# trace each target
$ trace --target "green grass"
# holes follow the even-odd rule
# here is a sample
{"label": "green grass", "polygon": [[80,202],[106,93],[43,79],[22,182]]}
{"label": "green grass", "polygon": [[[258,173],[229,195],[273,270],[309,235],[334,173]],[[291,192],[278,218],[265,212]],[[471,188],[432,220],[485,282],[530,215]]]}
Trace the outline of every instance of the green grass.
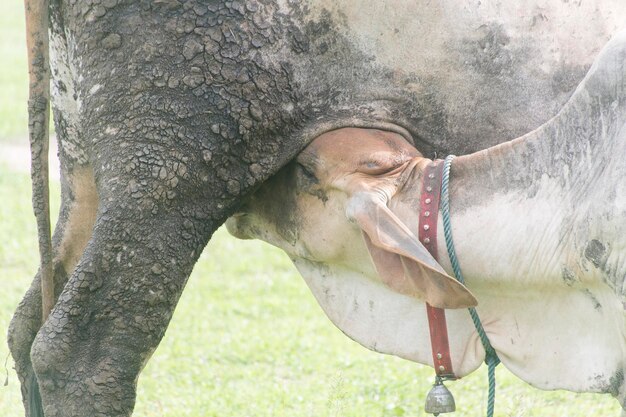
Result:
{"label": "green grass", "polygon": [[17,0],[3,0],[0,15],[0,57],[2,57],[2,64],[0,68],[0,141],[17,136],[21,137],[26,135],[27,129],[27,111],[28,81],[25,39],[25,21],[23,7],[23,1]]}
{"label": "green grass", "polygon": [[[433,379],[432,369],[392,357],[370,352],[350,340],[330,323],[285,255],[280,251],[258,241],[238,241],[220,229],[204,252],[192,275],[166,335],[139,380],[138,397],[135,415],[145,417],[209,417],[213,416],[308,417],[415,416],[423,415],[423,401]],[[4,285],[0,296],[0,358],[4,359],[8,352],[4,336],[12,313],[28,285],[37,263],[35,231],[30,208],[30,184],[27,175],[10,172],[0,165],[0,234],[3,238],[0,248],[0,276]],[[585,417],[598,415],[619,416],[619,405],[609,396],[538,391],[530,387],[499,366],[496,416],[535,417]],[[447,384],[457,400],[458,417],[483,416],[486,400],[486,373],[484,368],[462,381]],[[0,388],[0,415],[9,417],[22,415],[18,383],[9,358],[9,386]],[[53,184],[53,194],[58,193],[58,184]]]}

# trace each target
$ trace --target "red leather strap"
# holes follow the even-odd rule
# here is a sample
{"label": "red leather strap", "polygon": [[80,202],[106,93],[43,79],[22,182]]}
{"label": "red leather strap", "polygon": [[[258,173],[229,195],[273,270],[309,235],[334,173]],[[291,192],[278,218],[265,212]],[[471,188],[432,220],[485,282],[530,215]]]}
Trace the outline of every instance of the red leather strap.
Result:
{"label": "red leather strap", "polygon": [[[437,245],[437,223],[441,190],[441,183],[443,171],[443,161],[437,159],[427,166],[424,172],[420,202],[419,231],[419,239],[434,258],[438,260]],[[426,303],[427,314],[429,326],[434,367],[437,375],[447,379],[456,379],[452,366],[445,313],[444,309],[433,307]]]}

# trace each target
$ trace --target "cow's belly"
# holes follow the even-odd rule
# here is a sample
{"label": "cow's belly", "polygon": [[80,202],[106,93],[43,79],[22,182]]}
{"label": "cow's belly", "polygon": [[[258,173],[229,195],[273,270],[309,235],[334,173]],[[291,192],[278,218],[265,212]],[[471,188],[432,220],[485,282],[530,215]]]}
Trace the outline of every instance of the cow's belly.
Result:
{"label": "cow's belly", "polygon": [[[350,45],[350,51],[334,51],[338,58],[331,62],[302,59],[294,63],[298,82],[305,91],[326,91],[319,85],[330,84],[334,92],[349,88],[352,98],[386,99],[385,104],[374,105],[377,109],[388,108],[398,124],[408,129],[415,137],[420,150],[431,155],[431,150],[461,154],[476,151],[529,132],[551,118],[562,107],[583,77],[599,51],[625,23],[626,3],[620,0],[600,0],[596,2],[565,2],[552,0],[472,1],[462,5],[456,0],[434,2],[425,0],[403,0],[370,2],[350,1],[308,0],[309,8],[305,21],[318,21],[327,15],[336,26],[334,40],[341,38]],[[334,73],[367,73],[364,79],[353,76],[332,77]],[[328,45],[313,46],[312,51]]]}

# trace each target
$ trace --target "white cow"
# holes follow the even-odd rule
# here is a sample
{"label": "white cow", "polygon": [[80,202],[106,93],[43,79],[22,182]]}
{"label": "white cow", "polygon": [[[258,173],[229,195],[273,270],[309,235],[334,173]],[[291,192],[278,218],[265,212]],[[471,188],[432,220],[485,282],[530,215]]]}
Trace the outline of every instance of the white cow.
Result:
{"label": "white cow", "polygon": [[[287,251],[327,315],[344,332],[367,348],[433,366],[424,300],[441,307],[460,308],[478,303],[477,309],[491,342],[505,366],[523,380],[539,388],[610,393],[625,405],[626,324],[624,318],[626,263],[626,32],[620,33],[604,49],[577,90],[557,116],[533,132],[515,140],[453,161],[450,182],[452,230],[467,289],[440,272],[416,237],[422,172],[429,161],[401,136],[390,132],[362,129],[340,129],[320,135],[292,163],[258,191],[227,224],[231,233],[240,238],[260,238]],[[453,366],[459,376],[467,375],[481,365],[485,353],[466,309],[454,309],[447,312]],[[438,246],[439,264],[451,275],[440,218]]]}

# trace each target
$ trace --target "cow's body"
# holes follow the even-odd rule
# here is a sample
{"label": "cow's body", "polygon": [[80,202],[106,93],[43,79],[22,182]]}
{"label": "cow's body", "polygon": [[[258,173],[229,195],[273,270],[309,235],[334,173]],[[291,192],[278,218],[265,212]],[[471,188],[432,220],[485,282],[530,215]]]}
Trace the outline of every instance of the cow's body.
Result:
{"label": "cow's body", "polygon": [[[28,409],[39,382],[46,416],[126,416],[132,414],[137,376],[161,339],[194,264],[214,230],[232,213],[248,194],[292,158],[314,137],[340,127],[374,128],[397,132],[426,154],[475,151],[529,131],[549,119],[565,103],[602,46],[624,22],[626,7],[622,0],[599,0],[594,3],[550,0],[474,1],[460,6],[457,1],[305,1],[96,0],[85,2],[50,0],[50,47],[53,103],[61,164],[62,204],[52,243],[56,305],[41,330],[39,275],[15,314],[8,337]],[[92,380],[105,381],[94,389]]]}

